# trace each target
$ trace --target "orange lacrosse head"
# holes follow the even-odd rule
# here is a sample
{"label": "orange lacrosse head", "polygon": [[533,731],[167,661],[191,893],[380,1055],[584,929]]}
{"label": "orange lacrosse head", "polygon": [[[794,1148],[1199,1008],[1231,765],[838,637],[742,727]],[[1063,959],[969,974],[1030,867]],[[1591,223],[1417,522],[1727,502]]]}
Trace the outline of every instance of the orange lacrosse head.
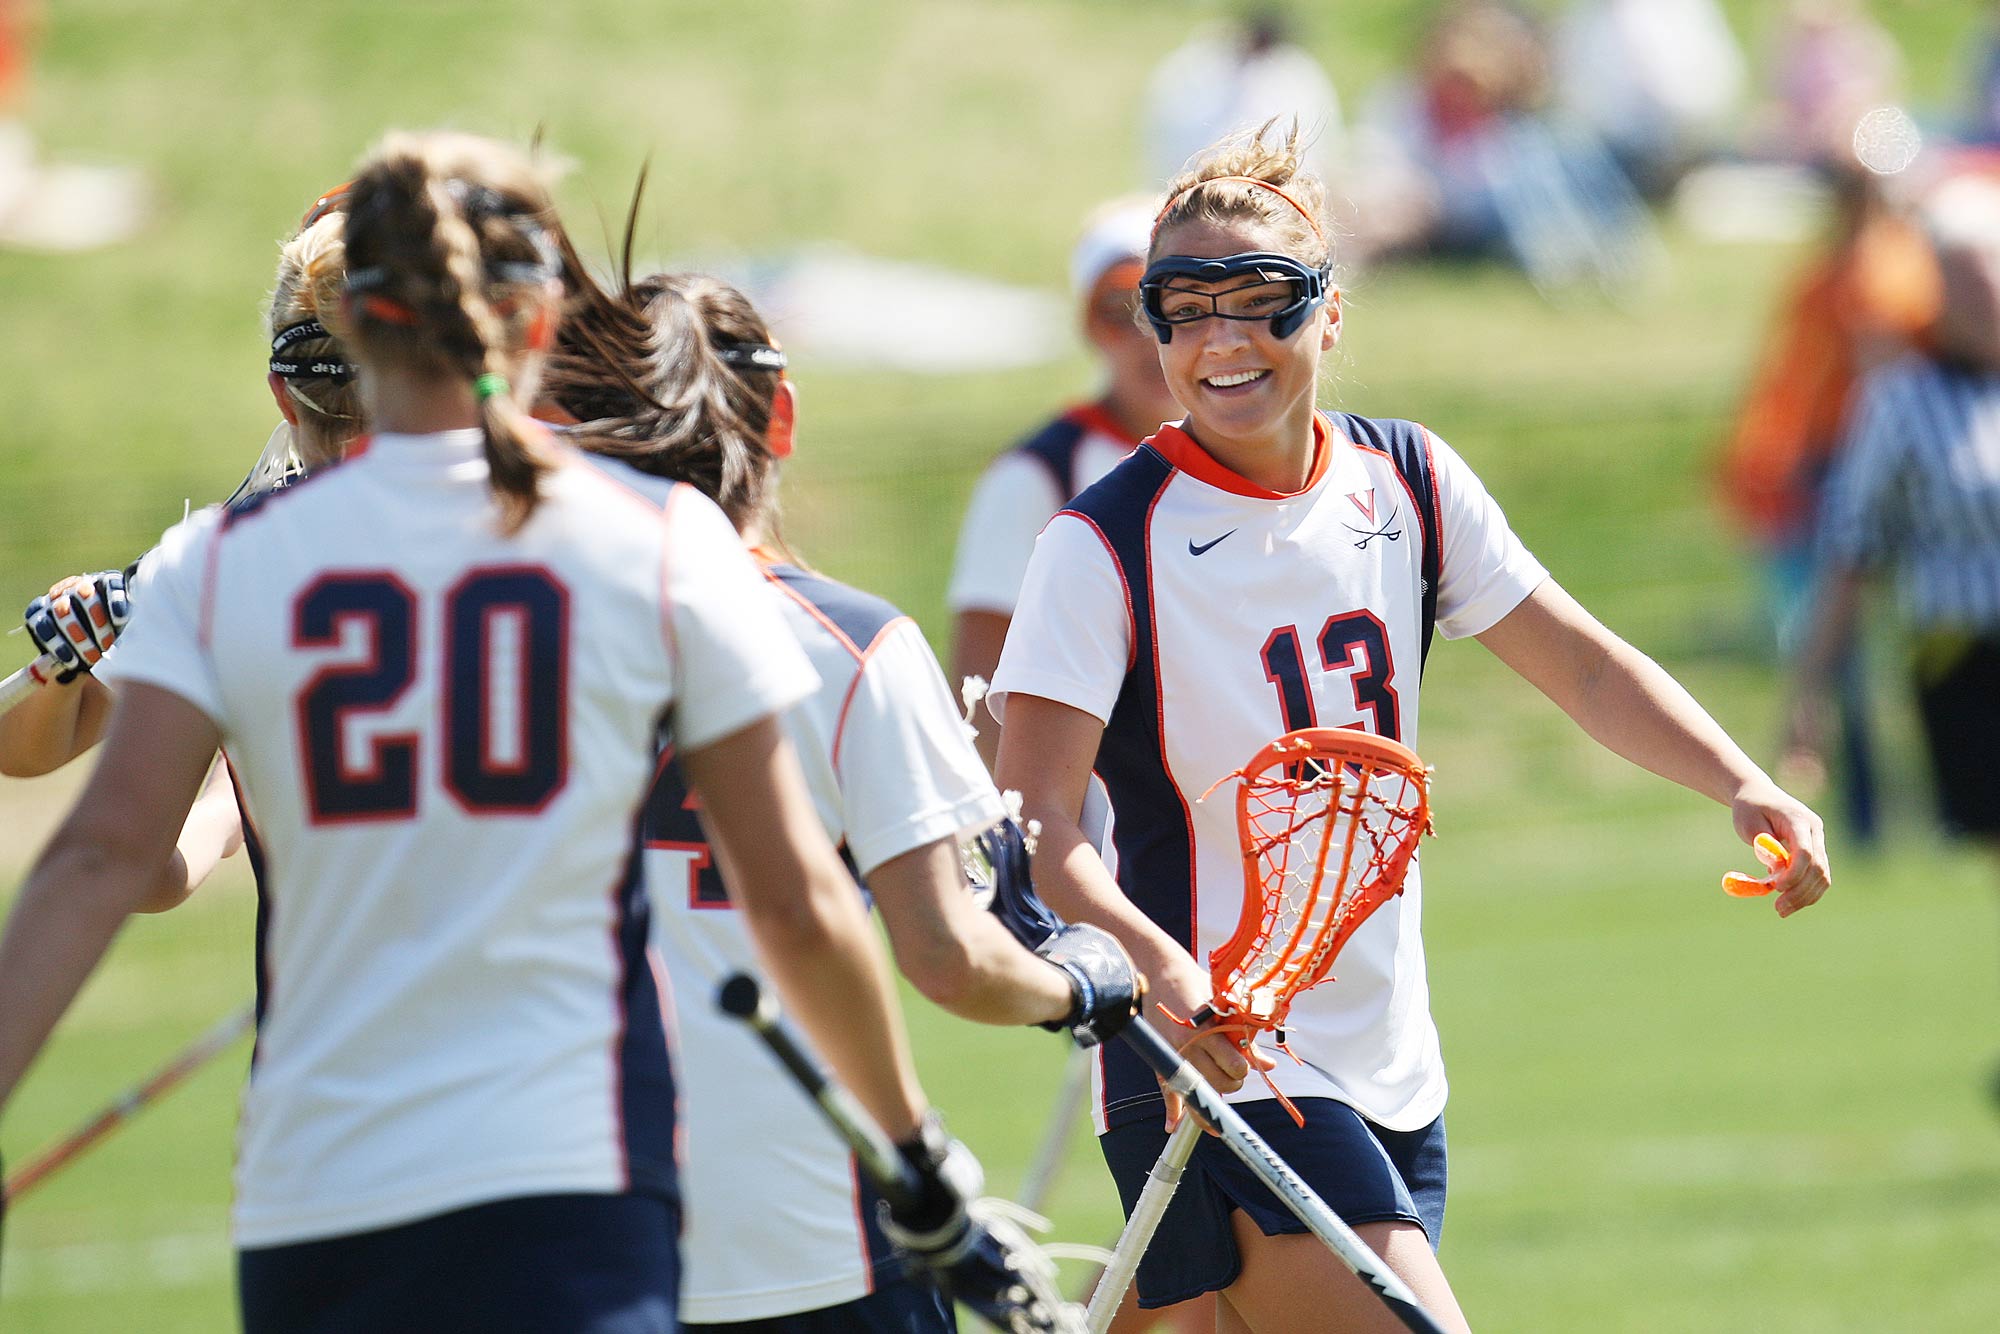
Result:
{"label": "orange lacrosse head", "polygon": [[1326,977],[1342,945],[1378,906],[1400,893],[1419,839],[1430,830],[1427,770],[1415,753],[1397,741],[1348,729],[1316,728],[1291,732],[1266,746],[1239,772],[1238,823],[1244,859],[1245,893],[1241,918],[1233,937],[1209,957],[1214,993],[1210,1008],[1224,1024],[1249,1030],[1274,1030],[1283,1024],[1293,998]]}

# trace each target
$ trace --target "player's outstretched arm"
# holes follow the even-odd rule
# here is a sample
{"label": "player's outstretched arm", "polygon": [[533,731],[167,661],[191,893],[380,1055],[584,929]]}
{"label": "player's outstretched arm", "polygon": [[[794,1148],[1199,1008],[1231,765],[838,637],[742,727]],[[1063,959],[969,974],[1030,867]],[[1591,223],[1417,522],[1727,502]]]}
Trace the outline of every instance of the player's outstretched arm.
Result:
{"label": "player's outstretched arm", "polygon": [[704,746],[680,752],[679,763],[702,804],[702,817],[717,863],[784,1003],[806,1028],[819,1052],[893,1140],[906,1141],[916,1134],[928,1105],[916,1077],[888,970],[860,897],[819,822],[794,755],[775,721],[768,717]]}
{"label": "player's outstretched arm", "polygon": [[963,1019],[995,1025],[1054,1024],[1070,1016],[1076,1003],[1069,975],[1023,948],[968,892],[954,839],[942,839],[891,859],[869,873],[866,880],[886,927],[898,969],[930,1000]]}
{"label": "player's outstretched arm", "polygon": [[1477,638],[1496,656],[1550,698],[1598,742],[1636,764],[1730,807],[1738,835],[1748,844],[1760,833],[1772,834],[1792,852],[1791,861],[1778,876],[1776,909],[1782,917],[1816,902],[1831,883],[1821,818],[1768,777],[1666,670],[1601,624],[1553,580],[1546,580],[1516,608]]}
{"label": "player's outstretched arm", "polygon": [[[1214,989],[1209,975],[1190,954],[1142,913],[1124,894],[1078,826],[1078,818],[1104,724],[1087,712],[1041,697],[1015,692],[1008,697],[996,779],[1003,789],[1021,792],[1023,819],[1040,823],[1040,835],[1034,858],[1035,881],[1046,903],[1066,921],[1100,926],[1119,940],[1148,984],[1148,1019],[1160,1027],[1159,1007],[1186,1018],[1207,1004]],[[1253,1058],[1226,1036],[1198,1040],[1184,1049],[1191,1063],[1222,1092],[1235,1092],[1249,1075]],[[1178,1044],[1186,1031],[1168,1032]]]}
{"label": "player's outstretched arm", "polygon": [[101,764],[31,871],[0,940],[0,1107],[4,1104],[121,925],[156,882],[221,739],[213,723],[191,703],[162,688],[135,683],[122,691],[130,705],[114,717]]}

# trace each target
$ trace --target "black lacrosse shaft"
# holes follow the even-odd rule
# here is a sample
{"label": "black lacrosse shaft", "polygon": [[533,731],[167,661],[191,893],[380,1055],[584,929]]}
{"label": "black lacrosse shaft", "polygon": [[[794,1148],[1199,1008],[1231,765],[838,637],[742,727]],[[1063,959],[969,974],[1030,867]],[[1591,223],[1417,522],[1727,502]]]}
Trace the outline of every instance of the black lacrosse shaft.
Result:
{"label": "black lacrosse shaft", "polygon": [[[1173,1091],[1181,1095],[1200,1119],[1224,1133],[1234,1151],[1239,1145],[1255,1155],[1275,1177],[1292,1190],[1298,1198],[1316,1202],[1336,1224],[1340,1220],[1296,1173],[1188,1063],[1172,1045],[1141,1018],[1128,1025],[1119,1034]],[[1353,1245],[1360,1248],[1361,1256],[1350,1256],[1342,1246],[1334,1245],[1337,1254],[1413,1334],[1446,1334],[1442,1327],[1414,1300],[1414,1296],[1374,1253],[1342,1224]]]}
{"label": "black lacrosse shaft", "polygon": [[834,1082],[786,1028],[776,999],[749,973],[739,972],[724,980],[716,995],[719,1009],[749,1025],[817,1105],[838,1134],[848,1143],[872,1185],[894,1210],[908,1210],[923,1196],[923,1187],[914,1169],[846,1089]]}

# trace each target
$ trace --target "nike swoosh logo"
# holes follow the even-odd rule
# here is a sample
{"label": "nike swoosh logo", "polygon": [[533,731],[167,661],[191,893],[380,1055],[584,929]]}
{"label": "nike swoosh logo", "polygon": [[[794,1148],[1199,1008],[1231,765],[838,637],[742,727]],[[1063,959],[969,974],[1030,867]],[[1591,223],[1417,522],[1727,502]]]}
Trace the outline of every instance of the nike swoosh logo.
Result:
{"label": "nike swoosh logo", "polygon": [[1197,545],[1191,539],[1188,544],[1188,551],[1191,556],[1201,556],[1225,539],[1233,534],[1237,529],[1233,528],[1220,536],[1204,544]]}

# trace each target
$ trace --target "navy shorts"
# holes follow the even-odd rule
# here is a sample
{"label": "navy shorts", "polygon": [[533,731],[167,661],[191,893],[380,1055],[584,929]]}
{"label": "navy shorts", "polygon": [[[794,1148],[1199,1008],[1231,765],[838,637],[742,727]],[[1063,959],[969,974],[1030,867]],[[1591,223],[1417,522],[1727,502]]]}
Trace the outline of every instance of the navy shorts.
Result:
{"label": "navy shorts", "polygon": [[523,1197],[474,1206],[395,1227],[308,1242],[238,1252],[238,1289],[245,1334],[394,1334],[448,1330],[479,1334],[674,1334],[679,1290],[678,1205],[655,1196],[582,1194]]}
{"label": "navy shorts", "polygon": [[1925,727],[1943,819],[1957,833],[1991,838],[2000,831],[2000,730],[2000,635],[1976,636],[1934,632],[1920,640],[1917,651],[1917,691],[1920,714]]}
{"label": "navy shorts", "polygon": [[872,1293],[847,1303],[794,1314],[739,1322],[685,1325],[686,1334],[956,1334],[957,1326],[952,1309],[932,1284],[915,1278],[884,1283]]}
{"label": "navy shorts", "polygon": [[[1269,1099],[1233,1105],[1249,1124],[1348,1225],[1398,1220],[1422,1226],[1434,1250],[1441,1236],[1446,1194],[1446,1141],[1442,1116],[1417,1131],[1397,1132],[1373,1124],[1347,1105],[1328,1098],[1297,1099],[1306,1124],[1298,1127],[1278,1102]],[[1230,1212],[1241,1208],[1267,1237],[1309,1231],[1216,1137],[1203,1135],[1155,1236],[1138,1266],[1136,1284],[1142,1308],[1164,1307],[1228,1287],[1241,1274],[1242,1262],[1230,1225]],[[1158,1121],[1150,1117],[1111,1130],[1098,1139],[1129,1216],[1168,1137]]]}

